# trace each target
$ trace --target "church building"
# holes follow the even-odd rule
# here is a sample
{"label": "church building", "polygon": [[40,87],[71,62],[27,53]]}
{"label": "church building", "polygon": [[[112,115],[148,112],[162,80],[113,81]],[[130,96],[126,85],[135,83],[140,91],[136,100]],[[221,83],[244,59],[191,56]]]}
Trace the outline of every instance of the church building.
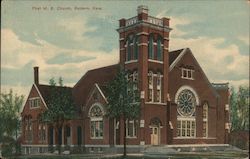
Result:
{"label": "church building", "polygon": [[[96,69],[90,70],[72,87],[65,87],[44,85],[39,83],[39,68],[34,66],[34,83],[29,94],[23,110],[21,114],[22,118],[22,152],[25,154],[49,152],[50,148],[60,143],[66,149],[77,152],[77,148],[83,149],[89,153],[103,152],[116,148],[121,148],[124,142],[123,136],[126,131],[127,145],[126,147],[141,150],[146,147],[157,145],[191,145],[204,144],[211,145],[228,144],[228,134],[230,129],[229,114],[229,94],[228,83],[210,83],[204,72],[192,52],[189,48],[182,48],[178,50],[169,51],[169,36],[172,29],[170,27],[170,19],[164,17],[160,19],[149,15],[147,6],[139,6],[137,9],[137,15],[131,18],[119,20],[119,27],[117,31],[119,35],[119,48],[120,62],[116,64]],[[118,120],[112,120],[105,116],[107,101],[105,91],[103,88],[109,81],[113,80],[120,66],[121,66],[130,72],[129,77],[139,84],[134,88],[139,90],[141,103],[140,106],[140,118],[136,120],[126,121],[127,128],[124,132],[122,119]],[[40,118],[43,111],[50,108],[47,106],[52,88],[65,91],[70,91],[77,108],[76,118],[66,122],[57,135],[54,127],[52,124],[46,124],[41,122]]]}

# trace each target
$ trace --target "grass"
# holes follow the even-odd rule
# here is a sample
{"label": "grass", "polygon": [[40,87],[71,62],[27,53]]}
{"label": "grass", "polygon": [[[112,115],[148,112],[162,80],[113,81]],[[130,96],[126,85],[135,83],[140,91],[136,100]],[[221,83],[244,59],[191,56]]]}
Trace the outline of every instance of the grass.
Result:
{"label": "grass", "polygon": [[[185,153],[160,156],[160,155],[140,156],[133,155],[129,155],[126,159],[229,159],[242,158],[246,158],[248,157],[248,153],[230,152],[218,152],[214,153]],[[114,156],[98,155],[90,154],[92,155],[83,154],[80,154],[76,155],[43,155],[23,156],[15,157],[15,159],[125,159],[121,156]]]}

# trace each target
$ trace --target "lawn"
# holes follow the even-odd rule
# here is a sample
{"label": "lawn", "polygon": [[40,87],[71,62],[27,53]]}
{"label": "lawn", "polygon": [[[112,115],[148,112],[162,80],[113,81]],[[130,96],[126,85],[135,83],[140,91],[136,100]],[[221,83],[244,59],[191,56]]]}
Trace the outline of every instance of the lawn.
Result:
{"label": "lawn", "polygon": [[[248,158],[248,153],[246,152],[211,152],[207,153],[184,153],[165,155],[148,155],[150,156],[136,155],[131,154],[125,159],[237,159],[235,158],[240,159]],[[96,155],[79,154],[77,155],[39,155],[27,156],[23,156],[15,157],[15,159],[122,159],[124,158],[120,156],[122,155],[100,155],[102,154]]]}

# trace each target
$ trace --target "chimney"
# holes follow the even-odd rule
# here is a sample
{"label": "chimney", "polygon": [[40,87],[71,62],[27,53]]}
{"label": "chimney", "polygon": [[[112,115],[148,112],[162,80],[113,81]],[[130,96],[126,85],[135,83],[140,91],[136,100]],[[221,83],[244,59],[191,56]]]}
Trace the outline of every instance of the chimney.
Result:
{"label": "chimney", "polygon": [[39,83],[39,67],[35,66],[37,67],[34,67],[34,84],[38,85]]}

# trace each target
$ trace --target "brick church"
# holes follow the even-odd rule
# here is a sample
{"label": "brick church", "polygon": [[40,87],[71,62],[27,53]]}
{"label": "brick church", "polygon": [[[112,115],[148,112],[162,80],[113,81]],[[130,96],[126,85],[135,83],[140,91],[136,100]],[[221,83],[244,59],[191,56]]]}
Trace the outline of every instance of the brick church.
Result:
{"label": "brick church", "polygon": [[[119,48],[120,60],[118,64],[99,68],[88,71],[72,88],[68,87],[50,86],[39,83],[39,68],[34,66],[34,83],[29,94],[23,110],[21,114],[22,118],[22,133],[21,137],[22,145],[22,152],[25,154],[47,152],[50,145],[54,146],[61,142],[62,147],[67,147],[73,149],[77,147],[84,148],[87,152],[92,153],[101,152],[110,148],[122,147],[123,143],[123,133],[126,133],[128,148],[138,149],[149,146],[157,145],[218,144],[224,144],[228,143],[228,135],[230,127],[229,118],[229,97],[228,83],[210,83],[207,77],[189,48],[185,48],[173,51],[169,51],[169,35],[171,30],[168,18],[158,18],[148,15],[148,10],[147,6],[139,6],[137,9],[137,15],[128,19],[120,19],[117,31],[119,34]],[[127,127],[126,131],[123,130],[123,122],[121,120],[111,120],[105,115],[107,100],[103,87],[114,78],[120,65],[130,72],[130,76],[133,80],[138,82],[137,87],[140,93],[141,107],[140,118],[136,120],[126,121]],[[52,88],[68,91],[72,92],[72,97],[76,104],[78,112],[76,118],[65,123],[59,133],[61,135],[56,134],[53,125],[40,122],[39,118],[44,110],[49,109],[47,105],[50,94]]]}

